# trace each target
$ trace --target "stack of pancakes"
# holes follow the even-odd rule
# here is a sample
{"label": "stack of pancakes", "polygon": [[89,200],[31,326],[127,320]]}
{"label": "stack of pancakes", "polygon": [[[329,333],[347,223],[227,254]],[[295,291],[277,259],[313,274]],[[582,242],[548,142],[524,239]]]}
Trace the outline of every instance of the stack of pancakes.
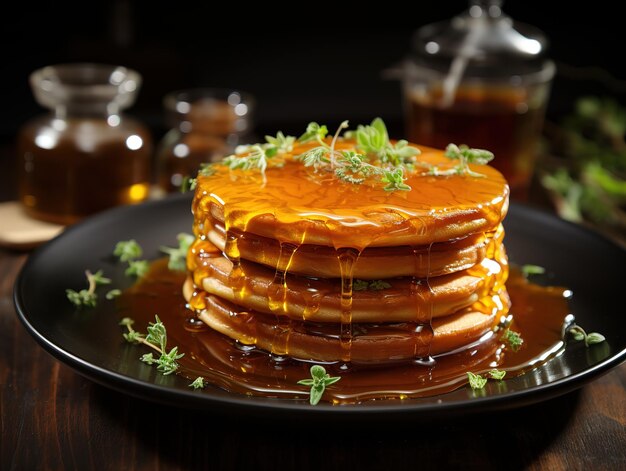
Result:
{"label": "stack of pancakes", "polygon": [[[216,166],[213,175],[199,176],[193,204],[195,241],[187,257],[189,275],[182,291],[201,321],[230,338],[277,355],[310,361],[377,362],[423,359],[461,349],[484,338],[510,307],[504,284],[508,273],[501,223],[508,208],[508,187],[503,177],[490,166],[472,166],[483,178],[464,175],[438,176],[415,173],[407,176],[411,191],[385,191],[381,186],[370,184],[354,185],[304,166],[293,157],[307,148],[297,144],[282,166],[268,169],[265,174]],[[423,148],[420,160],[444,168],[451,165],[441,151]],[[338,148],[351,149],[355,144],[343,140]]]}

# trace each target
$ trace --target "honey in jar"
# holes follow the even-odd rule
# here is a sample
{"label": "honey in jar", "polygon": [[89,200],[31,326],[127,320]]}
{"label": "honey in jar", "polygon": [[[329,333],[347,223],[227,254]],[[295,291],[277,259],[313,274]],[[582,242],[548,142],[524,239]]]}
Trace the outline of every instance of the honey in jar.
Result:
{"label": "honey in jar", "polygon": [[45,67],[30,74],[30,83],[37,102],[51,111],[28,122],[22,127],[18,136],[19,178],[20,199],[28,213],[35,218],[61,224],[70,224],[99,211],[119,205],[142,202],[149,194],[152,145],[149,130],[140,122],[123,114],[122,110],[132,105],[139,89],[141,78],[138,73],[123,67],[95,64],[66,64]]}

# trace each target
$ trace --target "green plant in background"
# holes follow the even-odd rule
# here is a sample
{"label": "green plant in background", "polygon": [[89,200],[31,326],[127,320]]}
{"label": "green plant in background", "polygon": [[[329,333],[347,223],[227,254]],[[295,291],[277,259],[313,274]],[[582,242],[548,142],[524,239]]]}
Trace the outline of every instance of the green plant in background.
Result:
{"label": "green plant in background", "polygon": [[561,131],[552,142],[551,152],[568,160],[542,177],[542,184],[555,198],[557,209],[561,217],[576,222],[588,220],[594,223],[619,227],[626,231],[626,109],[613,100],[607,98],[585,97],[579,99],[576,103],[574,112],[563,120]]}

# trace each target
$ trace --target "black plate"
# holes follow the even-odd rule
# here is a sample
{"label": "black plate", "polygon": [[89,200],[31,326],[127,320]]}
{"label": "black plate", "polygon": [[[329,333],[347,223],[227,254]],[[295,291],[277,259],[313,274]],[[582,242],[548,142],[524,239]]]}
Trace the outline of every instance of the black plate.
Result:
{"label": "black plate", "polygon": [[600,331],[608,341],[588,349],[579,344],[571,344],[563,354],[530,373],[506,381],[501,385],[489,382],[482,397],[466,387],[445,395],[405,401],[371,402],[360,405],[334,406],[322,403],[314,408],[305,402],[247,397],[212,388],[196,391],[189,390],[188,380],[175,376],[163,376],[139,361],[136,347],[121,341],[117,315],[108,302],[94,310],[75,311],[65,297],[65,288],[85,285],[83,270],[103,268],[117,286],[127,286],[129,282],[110,255],[116,241],[134,238],[144,247],[145,257],[157,257],[159,245],[174,245],[177,232],[191,232],[190,197],[177,196],[136,206],[119,208],[103,213],[69,229],[31,255],[15,283],[14,298],[19,317],[28,330],[48,352],[83,375],[101,384],[138,397],[175,405],[229,412],[301,415],[309,417],[325,417],[330,414],[345,417],[410,417],[473,412],[480,410],[511,408],[540,401],[566,393],[601,375],[626,359],[626,334],[622,295],[626,252],[599,235],[530,208],[513,205],[506,220],[506,244],[511,261],[519,264],[532,263],[546,267],[550,274],[549,283],[567,286],[575,292],[571,307],[577,321],[589,331]]}

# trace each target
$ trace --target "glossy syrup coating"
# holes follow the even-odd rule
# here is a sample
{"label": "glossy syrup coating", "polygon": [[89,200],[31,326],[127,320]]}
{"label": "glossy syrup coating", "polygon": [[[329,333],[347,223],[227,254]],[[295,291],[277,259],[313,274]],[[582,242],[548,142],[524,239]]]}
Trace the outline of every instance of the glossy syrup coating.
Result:
{"label": "glossy syrup coating", "polygon": [[[498,171],[489,166],[471,165],[472,170],[484,174],[484,179],[463,175],[445,176],[433,176],[421,171],[409,174],[405,183],[412,187],[411,191],[384,191],[384,185],[373,178],[361,184],[348,183],[339,179],[331,172],[306,167],[292,157],[310,148],[309,144],[295,146],[293,153],[286,156],[284,166],[267,168],[264,179],[258,170],[230,170],[222,165],[215,166],[213,175],[199,177],[193,205],[197,235],[205,235],[210,226],[210,219],[215,218],[223,223],[227,231],[246,232],[292,244],[311,244],[339,248],[349,247],[361,251],[367,247],[410,245],[425,245],[435,242],[442,242],[495,228],[503,219],[508,208],[509,187]],[[421,147],[422,152],[418,161],[445,169],[454,165],[441,151]],[[337,149],[354,149],[354,143],[350,141],[339,141]]]}

